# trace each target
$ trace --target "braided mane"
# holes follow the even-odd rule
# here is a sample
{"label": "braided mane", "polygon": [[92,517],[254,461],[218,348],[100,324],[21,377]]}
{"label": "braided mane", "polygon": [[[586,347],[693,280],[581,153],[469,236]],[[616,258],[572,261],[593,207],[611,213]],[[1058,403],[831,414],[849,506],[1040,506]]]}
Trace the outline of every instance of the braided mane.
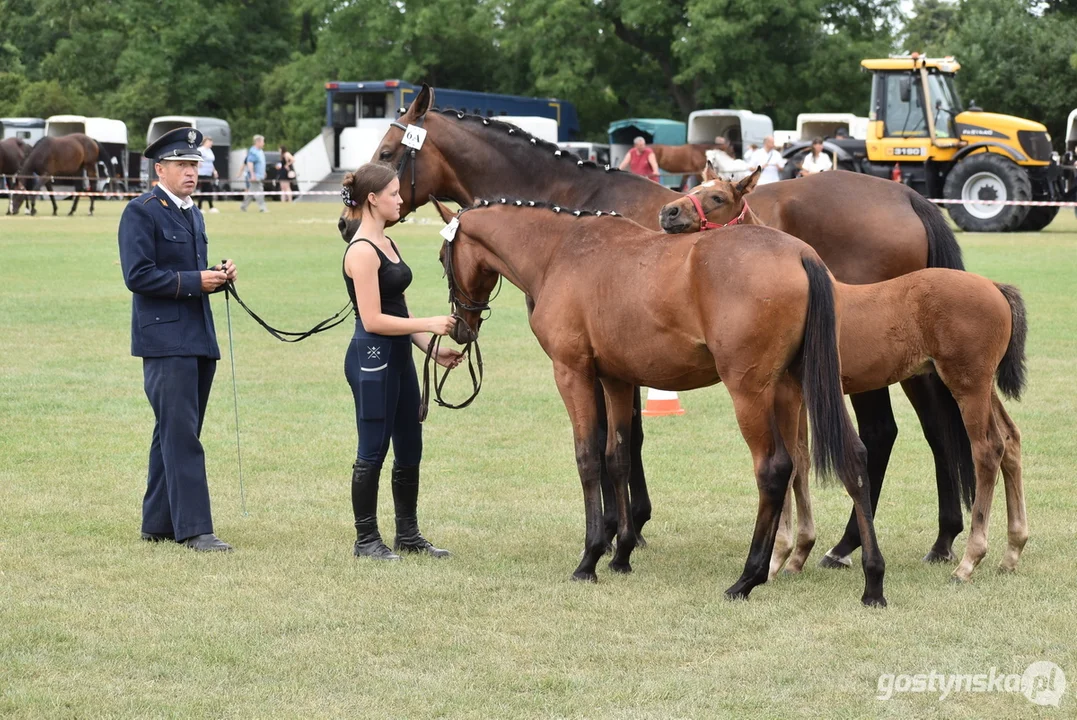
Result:
{"label": "braided mane", "polygon": [[549,210],[557,214],[579,217],[617,217],[624,218],[625,216],[615,211],[609,211],[589,209],[579,209],[569,208],[546,201],[526,200],[504,197],[484,199],[477,198],[473,204],[461,210],[460,214],[472,210],[501,206],[522,208],[541,209]]}

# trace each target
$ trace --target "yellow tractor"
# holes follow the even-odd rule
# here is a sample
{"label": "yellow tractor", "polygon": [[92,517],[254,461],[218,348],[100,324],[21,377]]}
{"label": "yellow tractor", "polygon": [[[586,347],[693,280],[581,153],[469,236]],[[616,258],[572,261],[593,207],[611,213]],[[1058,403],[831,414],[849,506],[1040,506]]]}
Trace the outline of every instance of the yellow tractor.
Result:
{"label": "yellow tractor", "polygon": [[[1032,231],[1041,229],[1052,221],[1060,208],[989,204],[983,201],[1060,200],[1070,193],[1044,124],[1012,116],[985,112],[975,107],[964,109],[954,86],[954,76],[961,66],[950,57],[934,59],[913,55],[863,61],[861,66],[874,74],[866,140],[828,139],[824,147],[838,159],[838,167],[901,181],[929,198],[964,200],[964,204],[945,205],[956,224],[965,231]],[[796,147],[786,150],[786,157],[795,161],[804,148]]]}

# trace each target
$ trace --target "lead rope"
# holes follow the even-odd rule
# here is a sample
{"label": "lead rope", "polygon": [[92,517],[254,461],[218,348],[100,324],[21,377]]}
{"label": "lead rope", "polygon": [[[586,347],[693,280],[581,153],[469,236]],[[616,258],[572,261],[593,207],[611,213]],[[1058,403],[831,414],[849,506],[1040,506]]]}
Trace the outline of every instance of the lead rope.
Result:
{"label": "lead rope", "polygon": [[[234,411],[237,451],[237,461],[242,514],[248,516],[245,501],[245,491],[242,472],[241,450],[238,407],[238,396],[234,352],[234,343],[230,310],[229,294],[228,290],[232,284],[229,280],[225,287],[226,311],[231,371],[233,389]],[[221,262],[223,268],[225,260]]]}

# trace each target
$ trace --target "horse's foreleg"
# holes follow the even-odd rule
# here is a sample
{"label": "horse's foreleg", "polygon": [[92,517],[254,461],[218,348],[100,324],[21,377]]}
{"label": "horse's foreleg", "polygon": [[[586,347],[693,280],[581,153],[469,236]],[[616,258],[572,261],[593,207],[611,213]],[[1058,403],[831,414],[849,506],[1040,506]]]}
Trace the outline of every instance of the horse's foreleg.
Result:
{"label": "horse's foreleg", "polygon": [[785,572],[794,574],[801,572],[816,542],[816,534],[810,492],[810,467],[806,407],[802,406],[798,422],[795,459],[795,472],[792,482],[792,491],[796,500],[797,532],[795,551],[786,564]]}
{"label": "horse's foreleg", "polygon": [[[976,567],[986,554],[988,547],[988,529],[994,489],[1005,449],[1005,443],[992,411],[989,389],[987,393],[963,393],[956,398],[960,407],[972,448],[972,454],[976,475],[976,496],[973,503],[970,534],[962,560],[952,574],[955,581],[968,581]],[[989,375],[986,382],[990,383],[994,380]]]}
{"label": "horse's foreleg", "polygon": [[992,406],[999,428],[1003,435],[1004,447],[1001,468],[1005,486],[1008,528],[1008,545],[999,568],[1004,571],[1014,571],[1024,547],[1029,537],[1023,488],[1021,458],[1021,433],[1004,408],[997,394],[992,392]]}
{"label": "horse's foreleg", "polygon": [[78,203],[80,198],[79,193],[84,192],[85,183],[84,180],[77,180],[74,186],[73,204],[68,214],[69,217],[75,214]]}
{"label": "horse's foreleg", "polygon": [[[612,553],[614,548],[613,542],[617,534],[618,523],[616,502],[613,482],[604,455],[600,459],[600,484],[603,512],[603,521],[605,544],[606,553]],[[597,423],[596,430],[596,441],[600,447],[605,447],[607,443],[608,432],[605,394],[601,381],[595,376],[593,383],[594,403]]]}
{"label": "horse's foreleg", "polygon": [[787,492],[794,465],[779,428],[781,411],[796,414],[800,408],[782,408],[777,405],[775,388],[769,385],[750,387],[746,382],[737,387],[729,387],[741,432],[752,454],[759,500],[756,522],[749,552],[742,575],[735,584],[726,590],[726,596],[732,599],[747,599],[753,587],[766,583],[782,506]]}
{"label": "horse's foreleg", "polygon": [[90,192],[90,202],[89,215],[93,216],[94,212],[95,196],[97,189],[97,184],[98,176],[95,165],[92,172],[88,173],[89,181],[88,179],[87,186]]}
{"label": "horse's foreleg", "polygon": [[[45,187],[49,194],[48,196],[51,202],[53,209],[53,216],[56,216],[58,213],[58,204],[55,197],[53,193],[53,187],[51,179],[45,183]],[[36,206],[33,213],[36,214]]]}
{"label": "horse's foreleg", "polygon": [[594,375],[590,369],[555,362],[555,380],[572,423],[577,466],[583,489],[585,512],[585,540],[584,551],[578,567],[573,574],[573,579],[593,582],[598,580],[595,570],[598,561],[605,551],[605,539],[603,525],[600,485],[602,447],[598,440],[598,420],[595,410],[593,391]]}
{"label": "horse's foreleg", "polygon": [[630,511],[628,483],[631,467],[631,444],[633,401],[633,386],[617,380],[603,378],[602,383],[605,393],[608,417],[607,422],[607,440],[605,450],[606,467],[613,482],[618,522],[617,544],[615,554],[609,565],[611,570],[624,573],[631,572],[630,555],[636,544],[637,537]]}
{"label": "horse's foreleg", "polygon": [[[867,479],[870,486],[870,496],[873,514],[876,509],[889,459],[898,431],[894,418],[888,388],[850,395],[861,439],[867,450]],[[843,537],[820,561],[820,567],[845,569],[852,566],[850,555],[861,546],[860,532],[855,510],[852,510]]]}

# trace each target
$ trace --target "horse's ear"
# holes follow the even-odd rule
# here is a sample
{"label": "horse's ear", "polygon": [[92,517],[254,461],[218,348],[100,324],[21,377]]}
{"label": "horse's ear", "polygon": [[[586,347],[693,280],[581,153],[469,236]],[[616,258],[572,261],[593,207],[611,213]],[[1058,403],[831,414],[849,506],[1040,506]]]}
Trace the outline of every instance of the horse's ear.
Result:
{"label": "horse's ear", "polygon": [[456,214],[443,204],[435,197],[432,195],[428,197],[430,201],[435,207],[444,222],[449,223]]}
{"label": "horse's ear", "polygon": [[702,174],[702,178],[703,182],[713,181],[718,179],[718,174],[710,161],[708,160]]}
{"label": "horse's ear", "polygon": [[761,167],[757,167],[750,175],[743,179],[735,186],[735,190],[738,196],[743,196],[751,192],[757,184],[761,173]]}
{"label": "horse's ear", "polygon": [[434,99],[434,90],[424,82],[421,88],[410,106],[408,111],[415,120],[424,116],[433,105]]}

